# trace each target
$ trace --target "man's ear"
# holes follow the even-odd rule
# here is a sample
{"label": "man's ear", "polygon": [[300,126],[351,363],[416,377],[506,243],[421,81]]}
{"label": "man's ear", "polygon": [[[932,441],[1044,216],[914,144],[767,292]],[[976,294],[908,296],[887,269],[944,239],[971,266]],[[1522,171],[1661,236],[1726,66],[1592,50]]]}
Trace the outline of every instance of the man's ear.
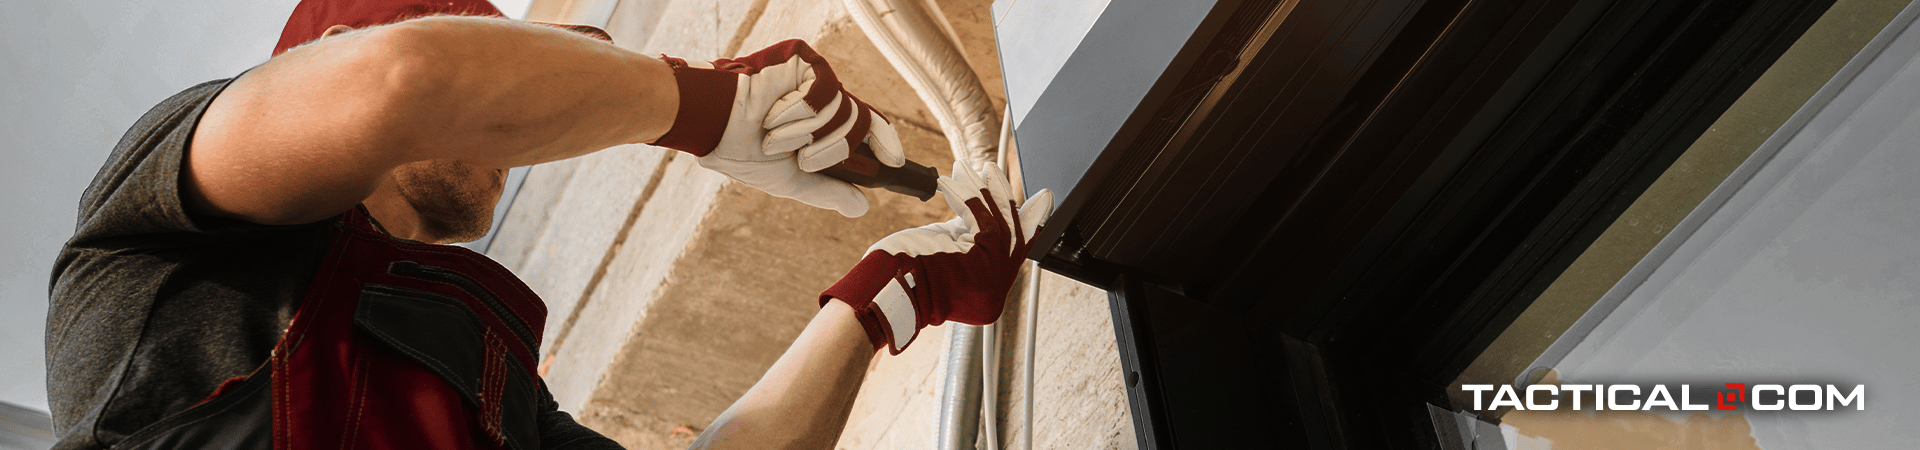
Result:
{"label": "man's ear", "polygon": [[352,27],[345,25],[333,25],[321,33],[321,39],[350,31],[354,29]]}

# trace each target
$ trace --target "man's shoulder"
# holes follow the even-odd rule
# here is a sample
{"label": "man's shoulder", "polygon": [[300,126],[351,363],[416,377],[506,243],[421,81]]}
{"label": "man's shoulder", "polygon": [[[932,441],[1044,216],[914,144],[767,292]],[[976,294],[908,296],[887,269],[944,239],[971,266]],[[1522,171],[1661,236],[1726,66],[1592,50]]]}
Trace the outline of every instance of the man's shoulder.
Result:
{"label": "man's shoulder", "polygon": [[125,235],[167,231],[189,231],[194,226],[182,207],[179,191],[182,169],[194,129],[206,107],[232,79],[219,79],[192,86],[162,101],[137,120],[114,147],[81,196],[73,243]]}
{"label": "man's shoulder", "polygon": [[[211,100],[229,85],[236,78],[223,78],[204,82],[184,89],[162,100],[136,120],[114,148],[117,157],[123,148],[140,147],[149,138],[173,131],[182,123],[197,123],[199,117]],[[191,133],[190,127],[184,132]]]}

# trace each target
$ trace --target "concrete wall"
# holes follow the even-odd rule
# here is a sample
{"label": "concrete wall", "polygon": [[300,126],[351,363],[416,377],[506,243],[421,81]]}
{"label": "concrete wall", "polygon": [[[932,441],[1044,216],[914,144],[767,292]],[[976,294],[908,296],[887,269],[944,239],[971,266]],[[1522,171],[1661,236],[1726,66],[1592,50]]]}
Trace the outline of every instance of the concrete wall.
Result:
{"label": "concrete wall", "polygon": [[[1123,374],[1106,291],[1049,272],[1041,280],[1034,363],[1032,449],[1132,449],[1137,447],[1126,396]],[[1022,410],[1026,395],[1017,375],[1025,370],[1018,340],[1031,330],[1010,328],[1002,337],[999,413],[1002,448],[1023,448],[1019,439],[1025,421]],[[1023,323],[1022,308],[1003,318],[1005,324]]]}
{"label": "concrete wall", "polygon": [[[772,364],[817,309],[816,296],[854,264],[869,244],[895,231],[951,217],[942,199],[923,202],[885,192],[868,192],[877,203],[867,217],[851,219],[758,192],[698,167],[693,158],[645,146],[627,146],[533,168],[489,253],[525,279],[550,305],[542,353],[546,379],[563,409],[575,412],[582,422],[634,448],[683,448]],[[953,160],[931,114],[836,1],[762,0],[673,0],[620,3],[606,27],[620,45],[645,53],[708,59],[748,52],[787,38],[808,39],[831,60],[850,91],[894,118],[911,159],[945,171]],[[1110,442],[1131,447],[1132,438],[1104,294],[1058,277],[1049,277],[1044,309],[1036,412],[1039,448],[1078,447],[1081,442]],[[840,446],[847,448],[930,448],[933,436],[944,329],[935,327],[904,355],[876,359]],[[997,107],[1004,104],[986,0],[938,1]],[[1002,410],[1017,410],[1015,377],[1004,377]]]}
{"label": "concrete wall", "polygon": [[[1105,291],[1047,272],[1041,281],[1033,390],[1032,448],[1040,449],[1136,449],[1120,363]],[[851,420],[837,447],[843,449],[935,449],[943,377],[946,371],[944,348],[948,326],[928,328],[908,352],[876,361],[856,401]],[[999,371],[994,380],[999,400],[993,405],[1001,449],[1024,448],[1026,390],[1021,377],[1026,368],[1020,344],[1029,330],[1022,328],[1024,305],[1011,304],[1001,319]]]}

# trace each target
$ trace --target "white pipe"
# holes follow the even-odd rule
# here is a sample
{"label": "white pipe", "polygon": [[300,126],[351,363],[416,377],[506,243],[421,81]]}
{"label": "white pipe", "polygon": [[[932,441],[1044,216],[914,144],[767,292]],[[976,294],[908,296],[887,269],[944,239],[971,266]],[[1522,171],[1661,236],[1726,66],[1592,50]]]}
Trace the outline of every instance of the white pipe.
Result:
{"label": "white pipe", "polygon": [[[953,323],[947,347],[947,369],[943,379],[944,393],[942,397],[936,445],[940,450],[961,450],[967,447],[979,448],[983,438],[988,450],[997,450],[1000,438],[997,425],[998,327],[992,324],[981,327]],[[973,161],[969,165],[977,171],[984,168],[984,159],[995,159],[1004,170],[1007,166],[1007,152],[1002,151],[1010,142],[1009,114],[1002,113],[997,142],[979,142],[978,136],[954,136],[955,127],[945,126],[956,159]],[[915,84],[916,89],[931,109],[940,109],[924,89],[923,85]],[[949,99],[954,110],[982,106],[956,99]],[[903,73],[908,72],[901,62],[898,54],[888,54],[889,58]],[[848,0],[849,7],[868,6],[863,0]],[[862,22],[871,35],[878,27],[870,22]],[[942,115],[942,125],[951,125],[958,121]],[[1024,193],[1024,186],[1013,186],[1019,192]],[[972,74],[968,69],[965,79],[972,79]],[[976,121],[982,118],[977,114],[970,119]],[[983,127],[968,126],[976,132]],[[973,78],[973,86],[978,87],[978,80]],[[957,49],[947,48],[950,52],[957,53]]]}
{"label": "white pipe", "polygon": [[938,122],[956,157],[977,171],[994,158],[997,149],[991,139],[998,132],[990,101],[983,86],[960,50],[943,18],[933,16],[928,3],[918,0],[843,0],[849,14],[891,64],[904,78]]}
{"label": "white pipe", "polygon": [[[1002,439],[998,427],[998,382],[1000,378],[999,349],[1001,333],[997,322],[982,327],[987,340],[982,347],[983,390],[984,394],[982,412],[984,428],[983,435],[987,437],[985,450],[998,450]],[[1007,171],[1015,196],[1022,196],[1024,192],[1023,178],[1014,176],[1013,166],[1008,165],[1011,143],[1010,110],[1003,114],[996,148],[1000,150],[996,156],[998,165]],[[1029,299],[1025,297],[1023,290],[1010,293],[1010,300],[1017,299],[1024,305]],[[1022,286],[1029,281],[1033,273],[1029,272],[1016,278],[1015,286]]]}
{"label": "white pipe", "polygon": [[[997,322],[977,329],[980,369],[979,431],[974,442],[976,449],[982,441],[986,450],[999,450],[1001,438],[998,427],[998,397],[1000,328]],[[942,449],[965,445],[958,440],[950,438],[949,429],[965,426],[955,418],[948,416],[948,406],[955,405],[954,380],[962,377],[956,374],[956,370],[963,370],[961,361],[950,354],[946,377],[949,394],[943,397],[943,404],[939,443]],[[1036,265],[1018,275],[1013,285],[1022,289],[1009,292],[1008,304],[1017,300],[1021,304],[1031,303],[1034,299],[1026,294],[1029,290],[1024,288],[1033,282],[1038,273]],[[1013,190],[1019,195],[1024,192],[1023,179],[1014,176],[1008,163],[1010,151],[997,151],[995,157],[1000,167],[1008,171]],[[996,150],[1011,148],[1010,114],[1003,114]],[[949,352],[955,351],[960,334],[949,340]],[[970,396],[965,392],[960,392],[960,397]],[[962,330],[955,328],[956,334]]]}

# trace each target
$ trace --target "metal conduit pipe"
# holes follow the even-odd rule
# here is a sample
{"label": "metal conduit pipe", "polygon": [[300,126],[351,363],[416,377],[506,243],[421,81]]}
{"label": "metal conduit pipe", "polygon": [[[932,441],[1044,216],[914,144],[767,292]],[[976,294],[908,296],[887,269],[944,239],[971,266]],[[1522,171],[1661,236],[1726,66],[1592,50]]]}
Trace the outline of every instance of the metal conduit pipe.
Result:
{"label": "metal conduit pipe", "polygon": [[[1000,357],[1001,325],[997,322],[982,327],[983,340],[981,348],[982,372],[981,437],[983,445],[977,446],[986,450],[999,450],[1002,439],[998,424],[998,382],[1001,378]],[[1034,301],[1025,286],[1035,282],[1032,277],[1039,276],[1031,267],[1025,267],[1015,281],[1014,289],[1009,292],[1007,305],[1022,305]]]}
{"label": "metal conduit pipe", "polygon": [[1029,260],[1027,266],[1029,275],[1024,286],[1022,328],[1028,331],[1024,334],[1023,353],[1024,368],[1023,381],[1023,411],[1022,416],[1024,424],[1021,431],[1023,448],[1031,450],[1033,446],[1033,406],[1035,402],[1034,381],[1034,371],[1037,328],[1037,315],[1039,311],[1039,285],[1044,274],[1037,261]]}
{"label": "metal conduit pipe", "polygon": [[943,382],[943,395],[940,405],[940,421],[937,443],[940,450],[969,450],[974,448],[978,434],[980,414],[981,384],[979,380],[981,359],[979,352],[982,334],[979,326],[953,323],[946,349],[947,368]]}

